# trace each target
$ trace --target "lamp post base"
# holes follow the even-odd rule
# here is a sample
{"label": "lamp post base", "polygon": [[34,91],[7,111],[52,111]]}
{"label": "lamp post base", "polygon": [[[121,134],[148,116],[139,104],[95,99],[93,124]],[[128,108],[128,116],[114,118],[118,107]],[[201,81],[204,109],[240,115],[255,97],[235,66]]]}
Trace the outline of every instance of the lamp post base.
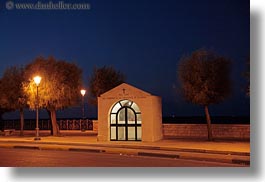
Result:
{"label": "lamp post base", "polygon": [[35,141],[40,140],[42,139],[39,137],[39,128],[37,126],[36,130],[36,134],[34,139]]}
{"label": "lamp post base", "polygon": [[40,140],[42,139],[39,137],[35,137],[34,139],[35,141]]}

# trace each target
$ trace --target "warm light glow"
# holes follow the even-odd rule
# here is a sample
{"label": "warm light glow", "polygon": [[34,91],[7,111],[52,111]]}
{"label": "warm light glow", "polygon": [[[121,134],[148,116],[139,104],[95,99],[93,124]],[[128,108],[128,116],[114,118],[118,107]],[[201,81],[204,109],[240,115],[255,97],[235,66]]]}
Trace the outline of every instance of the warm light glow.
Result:
{"label": "warm light glow", "polygon": [[42,78],[39,76],[35,76],[34,79],[35,84],[38,86],[40,83]]}
{"label": "warm light glow", "polygon": [[82,96],[84,96],[86,94],[86,90],[83,89],[80,91]]}

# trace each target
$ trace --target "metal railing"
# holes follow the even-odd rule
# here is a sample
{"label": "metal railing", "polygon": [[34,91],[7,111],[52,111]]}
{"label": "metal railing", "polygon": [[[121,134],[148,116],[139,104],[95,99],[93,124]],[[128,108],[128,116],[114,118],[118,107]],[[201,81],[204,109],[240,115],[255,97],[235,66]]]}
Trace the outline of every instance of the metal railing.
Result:
{"label": "metal railing", "polygon": [[[86,119],[60,119],[56,121],[60,130],[93,130],[93,124],[92,120]],[[13,129],[20,130],[20,120],[6,120],[4,121],[3,122],[2,120],[4,129]],[[50,130],[52,126],[51,121],[48,119],[40,119],[39,122],[39,126],[40,130]],[[36,120],[32,120],[34,119],[30,120],[24,120],[24,130],[34,130],[36,127]]]}

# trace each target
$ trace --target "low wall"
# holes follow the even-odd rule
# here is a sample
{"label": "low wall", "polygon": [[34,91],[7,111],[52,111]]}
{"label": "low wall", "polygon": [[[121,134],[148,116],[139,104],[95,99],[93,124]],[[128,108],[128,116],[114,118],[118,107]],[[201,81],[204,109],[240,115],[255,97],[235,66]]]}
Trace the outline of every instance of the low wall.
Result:
{"label": "low wall", "polygon": [[[165,138],[207,138],[208,135],[207,126],[206,124],[163,124],[163,134]],[[214,138],[225,139],[232,139],[249,140],[250,138],[250,125],[229,124],[212,124],[212,128],[213,136]]]}
{"label": "low wall", "polygon": [[[207,126],[206,124],[163,124],[163,134],[164,138],[207,138],[208,135]],[[230,124],[212,124],[213,137],[219,139],[230,139],[249,140],[250,138],[250,125]],[[97,120],[93,120],[93,131],[97,132],[98,130],[98,122]]]}
{"label": "low wall", "polygon": [[98,132],[98,120],[92,120],[93,124],[93,131]]}

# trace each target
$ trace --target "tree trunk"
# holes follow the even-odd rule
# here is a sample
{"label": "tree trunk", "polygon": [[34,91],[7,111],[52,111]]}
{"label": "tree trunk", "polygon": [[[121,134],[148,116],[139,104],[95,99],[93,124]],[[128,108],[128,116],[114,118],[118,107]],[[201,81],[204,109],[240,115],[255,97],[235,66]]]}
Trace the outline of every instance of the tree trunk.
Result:
{"label": "tree trunk", "polygon": [[55,109],[51,109],[50,111],[51,115],[52,126],[53,136],[59,136],[60,135],[59,128],[57,124],[56,117],[56,110]]}
{"label": "tree trunk", "polygon": [[19,113],[20,111],[20,136],[23,136],[24,134],[24,112],[23,108],[20,108]]}
{"label": "tree trunk", "polygon": [[0,131],[2,131],[3,133],[4,129],[4,124],[2,118],[2,113],[0,113]]}
{"label": "tree trunk", "polygon": [[212,131],[211,122],[210,113],[209,115],[208,105],[206,105],[205,108],[205,113],[207,122],[208,136],[208,140],[211,141],[213,140]]}
{"label": "tree trunk", "polygon": [[48,113],[50,120],[49,119],[48,123],[49,121],[48,126],[50,125],[51,126],[50,133],[52,136],[53,134],[53,130],[52,123],[52,119],[50,110],[46,109]]}

